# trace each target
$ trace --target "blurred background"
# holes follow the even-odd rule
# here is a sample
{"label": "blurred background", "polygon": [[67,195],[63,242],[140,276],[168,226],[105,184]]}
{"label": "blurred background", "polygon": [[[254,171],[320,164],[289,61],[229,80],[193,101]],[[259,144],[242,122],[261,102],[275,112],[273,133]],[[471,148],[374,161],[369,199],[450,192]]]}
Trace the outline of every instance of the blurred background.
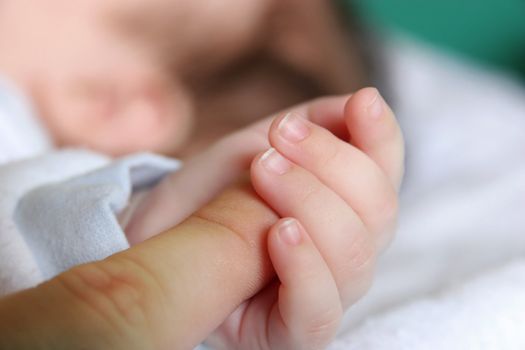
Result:
{"label": "blurred background", "polygon": [[493,0],[479,1],[471,0],[461,1],[447,0],[427,2],[412,0],[389,1],[379,0],[358,1],[342,0],[349,12],[357,11],[361,20],[369,27],[381,32],[398,31],[437,46],[451,53],[470,58],[484,64],[512,72],[521,78],[525,80],[525,27],[524,23],[525,7],[525,2],[518,0],[509,0],[505,1]]}

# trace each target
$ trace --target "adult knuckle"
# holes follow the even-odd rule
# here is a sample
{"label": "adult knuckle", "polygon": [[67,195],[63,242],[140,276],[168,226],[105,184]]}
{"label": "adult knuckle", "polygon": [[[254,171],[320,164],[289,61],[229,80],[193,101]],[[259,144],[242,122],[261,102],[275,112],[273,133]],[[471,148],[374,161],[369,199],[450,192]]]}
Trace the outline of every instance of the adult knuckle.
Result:
{"label": "adult knuckle", "polygon": [[107,322],[114,332],[121,336],[127,336],[138,330],[145,331],[148,320],[145,299],[147,287],[135,277],[133,269],[111,266],[114,262],[105,262],[99,263],[93,263],[77,267],[61,275],[58,279],[69,293],[78,301],[103,320]]}
{"label": "adult knuckle", "polygon": [[192,214],[192,219],[201,221],[205,222],[209,225],[215,227],[219,231],[226,233],[233,237],[237,238],[239,242],[248,247],[252,245],[252,242],[250,241],[241,227],[238,227],[235,222],[228,220],[217,218],[212,215],[204,210],[200,210]]}

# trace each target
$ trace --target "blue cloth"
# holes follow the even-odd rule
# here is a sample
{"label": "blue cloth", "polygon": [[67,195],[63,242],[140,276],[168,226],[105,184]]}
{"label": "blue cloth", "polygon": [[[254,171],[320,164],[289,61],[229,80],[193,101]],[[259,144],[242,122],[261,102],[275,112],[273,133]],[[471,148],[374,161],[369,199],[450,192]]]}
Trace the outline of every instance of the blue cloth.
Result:
{"label": "blue cloth", "polygon": [[143,189],[152,186],[168,173],[177,170],[180,166],[179,161],[149,154],[139,154],[113,162],[107,166],[66,181],[44,185],[33,190],[24,195],[19,202],[14,213],[15,223],[33,254],[44,278],[49,279],[63,271],[79,264],[100,260],[129,247],[126,237],[115,216],[126,207],[133,191]]}

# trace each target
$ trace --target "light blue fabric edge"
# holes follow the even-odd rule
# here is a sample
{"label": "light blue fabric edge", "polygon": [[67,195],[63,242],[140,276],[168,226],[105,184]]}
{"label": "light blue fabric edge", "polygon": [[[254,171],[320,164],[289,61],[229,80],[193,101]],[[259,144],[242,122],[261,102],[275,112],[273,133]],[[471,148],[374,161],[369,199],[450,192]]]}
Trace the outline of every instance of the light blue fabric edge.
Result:
{"label": "light blue fabric edge", "polygon": [[155,184],[167,174],[180,168],[180,161],[151,154],[137,154],[115,161],[109,165],[65,181],[40,186],[24,195],[17,204],[14,215],[16,225],[34,256],[44,278],[49,279],[73,266],[103,259],[129,247],[126,237],[116,218],[116,214],[126,207],[133,191],[150,187]]}

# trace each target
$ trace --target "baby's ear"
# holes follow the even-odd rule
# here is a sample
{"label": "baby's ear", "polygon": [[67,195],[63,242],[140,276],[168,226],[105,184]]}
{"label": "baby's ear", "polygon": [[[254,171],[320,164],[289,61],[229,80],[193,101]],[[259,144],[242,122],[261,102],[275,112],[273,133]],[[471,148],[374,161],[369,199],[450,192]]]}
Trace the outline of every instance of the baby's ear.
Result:
{"label": "baby's ear", "polygon": [[184,142],[190,129],[192,106],[189,96],[181,85],[161,82],[148,82],[144,81],[135,86],[116,85],[113,91],[105,96],[99,96],[99,101],[92,101],[98,105],[99,116],[92,116],[92,120],[96,120],[99,125],[98,131],[89,142],[93,148],[103,152],[115,155],[144,151],[169,152],[174,150]]}

